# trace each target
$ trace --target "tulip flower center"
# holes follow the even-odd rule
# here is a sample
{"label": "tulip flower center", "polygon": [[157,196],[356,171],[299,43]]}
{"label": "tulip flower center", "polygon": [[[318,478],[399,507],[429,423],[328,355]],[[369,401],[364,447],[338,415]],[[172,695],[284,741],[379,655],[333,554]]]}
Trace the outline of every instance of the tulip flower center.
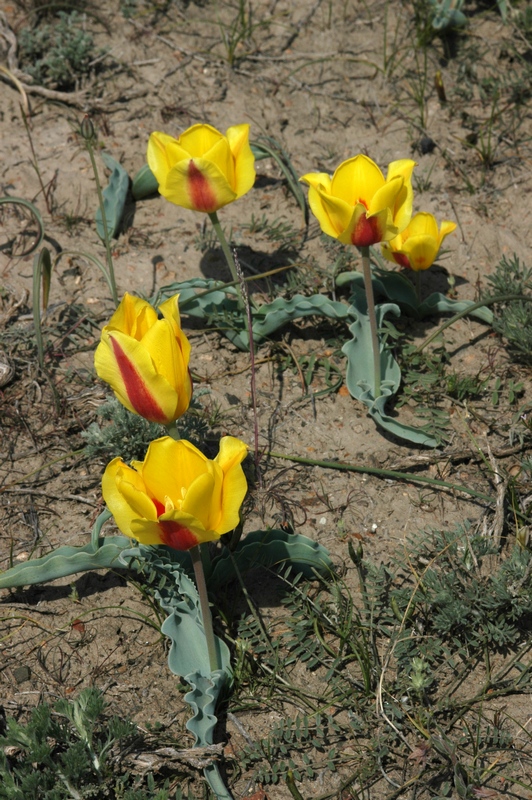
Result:
{"label": "tulip flower center", "polygon": [[377,216],[368,218],[365,214],[361,214],[351,235],[351,240],[354,245],[360,247],[367,247],[382,241],[382,233]]}
{"label": "tulip flower center", "polygon": [[188,188],[192,204],[195,210],[207,213],[211,213],[217,209],[218,205],[215,195],[208,181],[201,171],[196,166],[193,160],[191,159],[188,166]]}
{"label": "tulip flower center", "polygon": [[[158,525],[161,532],[161,540],[163,544],[178,550],[188,550],[198,544],[197,537],[187,528],[176,520],[166,520],[158,519]],[[166,495],[163,503],[156,498],[152,498],[158,517],[181,507],[181,500],[176,504]],[[181,494],[186,493],[184,487]]]}
{"label": "tulip flower center", "polygon": [[168,546],[178,550],[188,550],[197,545],[198,541],[197,537],[187,528],[175,520],[159,520],[158,524],[161,531],[161,538],[163,543]]}

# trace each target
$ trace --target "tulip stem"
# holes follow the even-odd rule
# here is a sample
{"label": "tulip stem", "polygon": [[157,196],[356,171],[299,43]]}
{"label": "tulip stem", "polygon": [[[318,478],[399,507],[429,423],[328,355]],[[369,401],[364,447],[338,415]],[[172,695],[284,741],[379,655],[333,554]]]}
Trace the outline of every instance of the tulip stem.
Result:
{"label": "tulip stem", "polygon": [[199,546],[195,546],[189,550],[191,557],[195,575],[199,598],[203,625],[206,641],[211,673],[220,670],[221,666],[219,662],[212,622],[212,617],[210,609],[201,553]]}
{"label": "tulip stem", "polygon": [[212,212],[209,216],[219,240],[228,265],[235,283],[240,303],[243,308],[245,321],[247,329],[251,363],[251,395],[254,419],[254,435],[255,465],[260,487],[262,482],[259,466],[260,459],[259,448],[259,434],[256,395],[256,381],[255,356],[253,334],[253,324],[251,308],[246,281],[240,266],[235,259],[226,239],[216,213]]}
{"label": "tulip stem", "polygon": [[212,223],[231,273],[233,280],[237,286],[237,290],[240,291],[240,279],[238,275],[233,255],[224,234],[216,212],[211,212],[209,216]]}
{"label": "tulip stem", "polygon": [[369,246],[361,246],[360,250],[362,258],[363,272],[364,282],[367,302],[373,352],[374,374],[374,400],[381,396],[381,376],[380,349],[376,317],[369,250]]}

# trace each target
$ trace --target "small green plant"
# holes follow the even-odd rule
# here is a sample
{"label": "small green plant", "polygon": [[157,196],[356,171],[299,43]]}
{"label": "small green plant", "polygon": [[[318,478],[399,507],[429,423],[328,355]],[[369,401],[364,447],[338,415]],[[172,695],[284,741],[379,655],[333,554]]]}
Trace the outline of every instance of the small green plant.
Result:
{"label": "small green plant", "polygon": [[[132,414],[114,397],[110,397],[98,410],[99,421],[91,423],[82,436],[86,443],[86,457],[91,458],[111,459],[120,456],[128,463],[133,460],[142,460],[151,441],[165,435],[167,431],[163,425],[150,422],[138,415]],[[204,441],[208,431],[208,424],[200,404],[192,402],[188,416],[181,421],[181,435],[196,444]]]}
{"label": "small green plant", "polygon": [[521,263],[515,255],[511,258],[503,257],[488,280],[490,285],[489,295],[485,298],[509,295],[515,298],[495,305],[494,330],[505,340],[509,351],[515,360],[525,363],[531,363],[532,355],[532,269]]}
{"label": "small green plant", "polygon": [[21,67],[39,84],[65,91],[74,90],[91,72],[91,62],[100,54],[95,48],[92,35],[82,29],[83,17],[78,11],[67,12],[58,11],[58,22],[40,24],[35,28],[23,28],[19,38],[19,55]]}
{"label": "small green plant", "polygon": [[[528,627],[532,604],[527,580],[531,562],[531,552],[515,543],[504,560],[498,558],[490,540],[466,525],[447,531],[424,531],[410,536],[403,551],[385,565],[364,559],[362,546],[348,546],[359,581],[358,599],[334,574],[312,586],[287,573],[281,576],[282,609],[267,630],[249,598],[251,613],[237,621],[234,705],[243,710],[260,706],[278,718],[258,739],[245,743],[235,758],[237,769],[252,771],[253,779],[268,784],[315,779],[321,772],[338,772],[356,782],[362,796],[387,773],[397,789],[415,784],[416,796],[425,800],[437,796],[480,796],[502,777],[509,782],[508,756],[514,742],[510,718],[502,710],[486,709],[490,700],[531,686]],[[464,699],[462,687],[474,678],[480,658],[484,663],[483,680],[476,693]],[[219,597],[223,613],[231,618],[230,599]],[[529,767],[529,752],[521,756]],[[517,786],[531,787],[517,778]]]}
{"label": "small green plant", "polygon": [[253,12],[252,3],[245,0],[238,0],[238,8],[236,14],[229,24],[225,24],[220,21],[219,26],[223,44],[225,49],[226,58],[229,66],[233,67],[238,60],[239,49],[244,51],[244,45],[250,43],[252,35],[255,29],[267,23],[263,20],[256,22],[253,19]]}
{"label": "small green plant", "polygon": [[86,688],[74,699],[60,699],[52,706],[43,702],[33,710],[27,722],[23,723],[13,718],[7,718],[5,734],[0,737],[0,799],[7,800],[67,800],[73,798],[112,798],[126,800],[180,800],[184,794],[169,792],[169,781],[161,778],[156,782],[152,774],[143,778],[130,772],[122,762],[121,756],[134,741],[140,742],[142,738],[134,724],[129,720],[106,715],[106,703],[101,693],[96,688]]}

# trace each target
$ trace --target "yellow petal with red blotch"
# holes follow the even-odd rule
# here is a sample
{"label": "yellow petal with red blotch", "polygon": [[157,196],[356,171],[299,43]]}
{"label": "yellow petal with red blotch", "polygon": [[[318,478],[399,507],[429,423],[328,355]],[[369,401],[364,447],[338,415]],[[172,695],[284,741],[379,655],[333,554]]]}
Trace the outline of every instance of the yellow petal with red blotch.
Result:
{"label": "yellow petal with red blotch", "polygon": [[168,174],[173,167],[180,161],[189,159],[190,155],[179,143],[177,139],[167,134],[160,132],[155,132],[150,135],[147,150],[147,159],[148,165],[153,173],[160,187],[165,185]]}
{"label": "yellow petal with red blotch", "polygon": [[202,156],[202,160],[214,164],[225,178],[233,192],[235,188],[234,159],[230,149],[228,140],[224,137],[221,137],[208,152]]}
{"label": "yellow petal with red blotch", "polygon": [[102,494],[107,506],[113,515],[119,529],[124,535],[133,536],[131,528],[132,520],[141,517],[147,517],[156,518],[156,513],[154,505],[146,494],[143,480],[139,473],[129,467],[119,458],[115,458],[107,466],[102,479]]}
{"label": "yellow petal with red blotch", "polygon": [[143,345],[125,334],[118,331],[106,332],[104,329],[100,343],[96,349],[94,362],[98,376],[110,385],[120,401],[130,410],[153,422],[167,423],[175,419],[173,415],[176,405],[176,393],[174,389],[163,376],[157,374],[151,357]]}
{"label": "yellow petal with red blotch", "polygon": [[399,253],[395,252],[402,246],[402,241],[399,241],[399,236],[388,242],[382,242],[382,255],[389,261],[397,265],[407,267],[411,267],[406,256],[401,257]]}
{"label": "yellow petal with red blotch", "polygon": [[162,544],[178,550],[188,550],[198,544],[215,540],[219,538],[216,532],[204,530],[200,524],[189,515],[177,512],[172,512],[163,516],[156,522],[145,520],[135,520],[132,525],[133,535],[140,543],[148,545]]}
{"label": "yellow petal with red blotch", "polygon": [[385,184],[384,177],[380,169],[371,159],[364,155],[358,155],[339,165],[333,176],[331,184],[331,194],[353,207],[361,202],[368,210],[374,194]]}
{"label": "yellow petal with red blotch", "polygon": [[353,216],[349,226],[339,239],[343,243],[348,244],[352,244],[359,247],[367,247],[382,241],[383,237],[388,229],[391,218],[391,213],[389,209],[385,209],[371,216],[367,215],[365,207],[360,204],[354,210]]}
{"label": "yellow petal with red blotch", "polygon": [[256,173],[254,165],[255,159],[249,143],[249,132],[250,126],[247,124],[233,126],[228,128],[225,134],[229,143],[229,146],[234,159],[234,169],[235,181],[232,187],[236,193],[237,199],[245,194],[253,187],[256,177]]}
{"label": "yellow petal with red blotch", "polygon": [[199,476],[208,471],[209,460],[195,447],[186,440],[176,441],[169,437],[163,437],[151,442],[148,449],[142,470],[142,474],[148,493],[163,502],[165,497],[169,498],[176,507],[180,505],[191,483]]}
{"label": "yellow petal with red blotch", "polygon": [[160,188],[160,193],[171,202],[188,209],[208,213],[212,213],[220,208],[236,199],[236,194],[231,187],[227,179],[215,164],[205,159],[197,158],[180,162],[172,169],[168,175],[165,186]]}
{"label": "yellow petal with red blotch", "polygon": [[119,305],[104,330],[117,330],[129,335],[139,341],[145,333],[157,320],[157,313],[153,307],[146,301],[140,298],[133,296],[126,292],[123,297]]}
{"label": "yellow petal with red blotch", "polygon": [[223,437],[220,441],[220,450],[214,462],[221,467],[223,473],[221,513],[214,528],[220,535],[232,530],[238,525],[240,508],[247,491],[247,482],[241,464],[248,452],[247,444],[233,437]]}
{"label": "yellow petal with red blotch", "polygon": [[439,242],[431,235],[427,234],[410,236],[404,241],[400,252],[407,256],[411,269],[415,271],[419,271],[427,269],[432,265],[438,255],[439,247]]}
{"label": "yellow petal with red blotch", "polygon": [[224,139],[223,135],[216,129],[208,124],[199,123],[192,126],[182,133],[178,140],[179,144],[187,154],[188,158],[200,158],[206,155],[219,141]]}

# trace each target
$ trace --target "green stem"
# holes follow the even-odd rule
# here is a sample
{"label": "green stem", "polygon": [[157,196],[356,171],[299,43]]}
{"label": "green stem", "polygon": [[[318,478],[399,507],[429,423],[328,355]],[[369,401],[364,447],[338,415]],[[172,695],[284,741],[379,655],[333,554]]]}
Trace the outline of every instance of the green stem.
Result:
{"label": "green stem", "polygon": [[341,462],[309,459],[271,451],[267,451],[263,455],[284,459],[297,463],[331,469],[342,470],[375,475],[379,477],[406,481],[412,483],[423,483],[450,490],[465,493],[475,498],[491,504],[495,502],[493,498],[483,493],[474,490],[466,486],[454,484],[425,476],[417,475],[395,471],[366,466],[359,466]]}
{"label": "green stem", "polygon": [[374,375],[374,400],[381,396],[381,379],[380,350],[375,309],[374,293],[373,292],[371,267],[370,263],[369,246],[360,247],[362,259],[363,273],[371,335],[373,353]]}
{"label": "green stem", "polygon": [[226,239],[221,226],[216,212],[211,212],[209,216],[219,241],[234,282],[240,292],[240,282],[232,252]]}
{"label": "green stem", "polygon": [[176,421],[172,421],[174,422],[169,423],[165,426],[167,430],[168,436],[170,436],[173,440],[178,441],[181,439],[179,428]]}
{"label": "green stem", "polygon": [[200,603],[203,625],[208,651],[210,670],[213,672],[220,670],[221,666],[219,662],[215,640],[209,603],[201,553],[199,545],[189,549],[194,570]]}
{"label": "green stem", "polygon": [[113,301],[117,307],[119,303],[114,271],[114,267],[112,257],[109,232],[104,204],[103,194],[100,181],[94,153],[93,145],[91,139],[86,139],[86,145],[94,175],[100,210],[102,218],[102,222],[104,233],[104,240],[106,251],[106,255],[108,275]]}

